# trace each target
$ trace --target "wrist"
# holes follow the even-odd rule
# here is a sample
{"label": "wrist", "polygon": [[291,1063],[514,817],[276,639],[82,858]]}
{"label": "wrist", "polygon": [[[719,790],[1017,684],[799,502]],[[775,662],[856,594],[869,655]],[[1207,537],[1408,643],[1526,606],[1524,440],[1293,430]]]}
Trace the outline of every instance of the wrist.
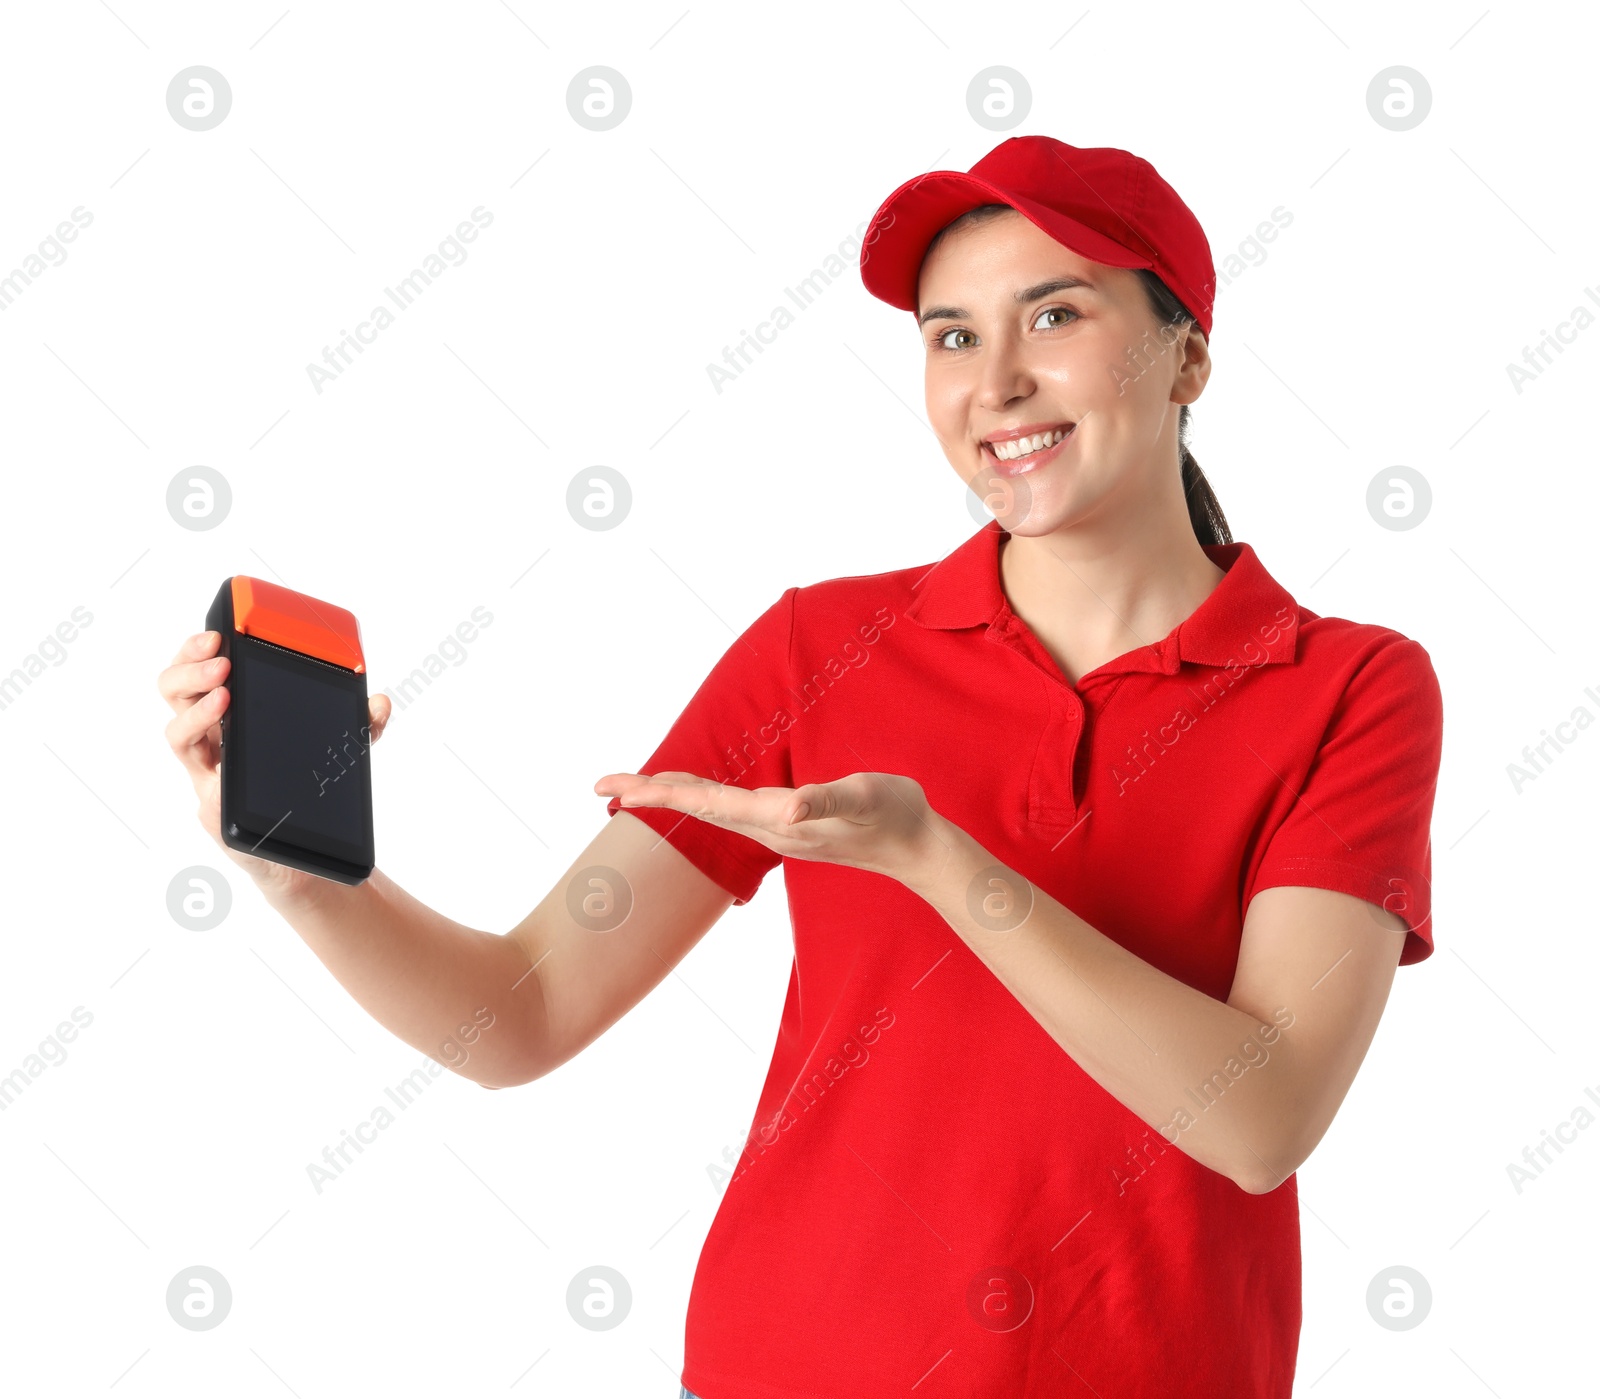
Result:
{"label": "wrist", "polygon": [[256,875],[255,881],[265,900],[274,911],[291,923],[329,908],[332,904],[358,897],[371,879],[358,886],[347,886],[330,879],[274,864],[269,871]]}
{"label": "wrist", "polygon": [[913,892],[937,906],[936,892],[951,878],[969,865],[976,869],[974,855],[982,853],[976,841],[962,828],[931,809],[924,824],[922,836],[900,874],[900,881]]}
{"label": "wrist", "polygon": [[252,880],[268,906],[286,920],[291,922],[316,899],[316,891],[308,887],[307,876],[283,867],[274,866],[272,870],[259,873],[252,871]]}

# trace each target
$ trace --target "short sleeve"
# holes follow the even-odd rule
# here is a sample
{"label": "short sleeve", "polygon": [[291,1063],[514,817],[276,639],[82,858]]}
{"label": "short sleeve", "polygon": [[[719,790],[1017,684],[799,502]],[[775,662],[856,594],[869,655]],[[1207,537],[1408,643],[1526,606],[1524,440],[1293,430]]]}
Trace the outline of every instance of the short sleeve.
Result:
{"label": "short sleeve", "polygon": [[[666,771],[683,771],[748,790],[768,786],[793,786],[789,735],[795,703],[789,686],[795,588],[789,588],[726,649],[650,756],[635,771],[648,775]],[[743,905],[752,898],[767,873],[782,861],[776,852],[751,837],[665,807],[628,807],[629,814],[641,819]],[[610,817],[622,809],[619,796],[610,798],[606,810]]]}
{"label": "short sleeve", "polygon": [[1430,829],[1442,747],[1442,695],[1431,662],[1421,644],[1393,633],[1352,674],[1336,706],[1293,804],[1268,838],[1244,903],[1265,887],[1304,885],[1344,892],[1394,912],[1404,920],[1408,929],[1399,964],[1419,962],[1432,953]]}

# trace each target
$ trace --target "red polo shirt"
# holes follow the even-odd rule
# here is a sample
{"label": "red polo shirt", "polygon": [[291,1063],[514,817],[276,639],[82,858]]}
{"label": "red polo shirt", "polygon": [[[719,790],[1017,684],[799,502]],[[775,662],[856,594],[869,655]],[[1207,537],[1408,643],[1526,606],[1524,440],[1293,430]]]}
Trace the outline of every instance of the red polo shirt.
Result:
{"label": "red polo shirt", "polygon": [[[1080,1069],[931,907],[894,879],[830,863],[783,859],[795,957],[774,1053],[743,1154],[702,1249],[688,1309],[683,1384],[703,1399],[877,1399],[881,1396],[1289,1399],[1302,1312],[1296,1183],[1252,1196],[1145,1124]],[[747,787],[827,781],[859,770],[905,774],[991,854],[1144,960],[1221,1000],[1231,992],[1245,911],[1257,890],[1286,884],[1331,888],[1395,910],[1409,923],[1402,964],[1430,955],[1429,826],[1441,745],[1441,693],[1425,649],[1389,628],[1318,616],[1295,603],[1243,542],[1206,549],[1226,574],[1198,609],[1166,637],[1113,659],[1071,684],[1003,597],[998,560],[1001,526],[993,521],[936,564],[789,588],[728,649],[639,772],[682,770]],[[664,808],[629,809],[744,903],[781,858],[753,839]],[[1197,1117],[1262,1053],[1195,1085],[1182,1107]]]}

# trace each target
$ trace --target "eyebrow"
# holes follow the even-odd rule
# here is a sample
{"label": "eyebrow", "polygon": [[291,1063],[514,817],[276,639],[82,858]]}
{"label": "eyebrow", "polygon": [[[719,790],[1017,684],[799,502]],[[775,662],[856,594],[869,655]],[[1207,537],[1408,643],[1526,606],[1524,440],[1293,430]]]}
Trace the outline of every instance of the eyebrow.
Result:
{"label": "eyebrow", "polygon": [[[1015,292],[1014,299],[1019,304],[1026,304],[1065,289],[1082,289],[1094,292],[1099,291],[1091,282],[1072,276],[1061,276]],[[920,314],[918,322],[919,327],[934,319],[969,319],[972,313],[962,308],[949,306],[935,306]]]}

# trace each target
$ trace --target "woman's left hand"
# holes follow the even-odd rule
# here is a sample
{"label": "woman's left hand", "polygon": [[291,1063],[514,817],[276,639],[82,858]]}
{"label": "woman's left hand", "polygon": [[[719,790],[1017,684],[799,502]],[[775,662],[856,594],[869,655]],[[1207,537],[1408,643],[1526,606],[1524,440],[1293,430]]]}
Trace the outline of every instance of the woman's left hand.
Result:
{"label": "woman's left hand", "polygon": [[683,772],[663,772],[648,776],[625,773],[607,775],[594,784],[596,794],[620,797],[622,808],[649,806],[673,809],[753,838],[781,856],[841,864],[901,879],[921,862],[950,844],[940,830],[943,820],[931,807],[918,781],[896,774],[858,772],[827,783],[807,784],[798,788],[770,787],[743,789]]}

